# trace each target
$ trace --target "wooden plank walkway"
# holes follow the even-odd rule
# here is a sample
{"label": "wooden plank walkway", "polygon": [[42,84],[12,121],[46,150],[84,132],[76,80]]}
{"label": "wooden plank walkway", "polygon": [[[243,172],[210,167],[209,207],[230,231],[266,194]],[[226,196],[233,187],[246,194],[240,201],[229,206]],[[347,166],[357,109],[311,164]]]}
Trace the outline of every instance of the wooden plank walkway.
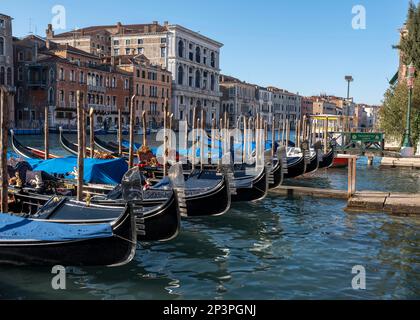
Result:
{"label": "wooden plank walkway", "polygon": [[347,204],[346,211],[363,212],[385,212],[398,215],[420,214],[420,194],[368,191],[361,191],[357,192],[349,199],[347,190],[338,190],[290,186],[280,186],[279,188],[269,191],[272,194],[291,197],[298,196],[309,196],[319,198],[330,198],[346,200]]}
{"label": "wooden plank walkway", "polygon": [[321,198],[326,198],[343,199],[348,200],[348,190],[335,190],[331,189],[313,188],[306,187],[290,186],[280,186],[279,188],[273,189],[269,191],[270,193],[285,196],[291,197],[296,196],[309,196]]}
{"label": "wooden plank walkway", "polygon": [[383,157],[381,161],[381,166],[386,167],[403,167],[407,168],[420,169],[420,157],[414,158],[416,157],[410,158],[403,158]]}

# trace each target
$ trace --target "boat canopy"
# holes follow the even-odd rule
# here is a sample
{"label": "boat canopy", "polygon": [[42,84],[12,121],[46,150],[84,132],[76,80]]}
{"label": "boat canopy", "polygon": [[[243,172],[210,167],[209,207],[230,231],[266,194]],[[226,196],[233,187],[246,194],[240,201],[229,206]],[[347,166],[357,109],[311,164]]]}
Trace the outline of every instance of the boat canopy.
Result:
{"label": "boat canopy", "polygon": [[110,224],[73,225],[56,223],[50,223],[43,221],[38,221],[5,214],[0,214],[0,240],[15,241],[51,241],[55,242],[81,240],[88,239],[107,238],[113,236],[113,231]]}
{"label": "boat canopy", "polygon": [[[89,158],[84,160],[84,181],[87,183],[106,184],[111,185],[116,185],[120,183],[124,175],[128,170],[128,163],[123,159],[114,159],[110,160],[92,159]],[[63,175],[67,178],[71,179],[75,178],[73,174],[74,171],[77,166],[77,157],[69,157],[67,158],[63,158],[47,160],[37,160],[33,159],[27,161],[32,167],[34,171],[43,171],[53,175]]]}

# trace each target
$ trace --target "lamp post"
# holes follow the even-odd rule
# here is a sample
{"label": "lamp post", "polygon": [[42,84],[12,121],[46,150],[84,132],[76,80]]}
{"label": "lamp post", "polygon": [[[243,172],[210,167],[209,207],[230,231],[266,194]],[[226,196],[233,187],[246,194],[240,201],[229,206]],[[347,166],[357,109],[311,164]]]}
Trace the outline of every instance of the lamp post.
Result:
{"label": "lamp post", "polygon": [[349,132],[350,130],[350,123],[349,119],[350,115],[350,85],[354,80],[354,79],[351,75],[347,75],[346,77],[345,75],[345,80],[347,83],[348,84],[347,88],[347,92],[346,109],[346,114],[345,114],[347,118],[346,121],[346,125],[348,126]]}
{"label": "lamp post", "polygon": [[414,64],[412,63],[408,66],[407,79],[407,83],[409,91],[408,103],[408,107],[406,121],[406,130],[404,135],[403,148],[413,148],[413,146],[411,138],[411,114],[412,96],[414,84],[415,68]]}

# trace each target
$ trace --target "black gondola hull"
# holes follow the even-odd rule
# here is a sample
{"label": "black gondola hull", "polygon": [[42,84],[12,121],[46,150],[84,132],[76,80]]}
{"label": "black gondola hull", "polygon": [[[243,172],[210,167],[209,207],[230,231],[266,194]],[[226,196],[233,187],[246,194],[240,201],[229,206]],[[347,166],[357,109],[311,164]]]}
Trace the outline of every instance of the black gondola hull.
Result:
{"label": "black gondola hull", "polygon": [[333,149],[331,149],[328,153],[323,155],[323,159],[322,160],[319,164],[319,169],[328,168],[329,168],[333,165],[335,157],[335,150]]}
{"label": "black gondola hull", "polygon": [[306,166],[306,170],[305,173],[312,173],[318,170],[319,161],[318,160],[318,156],[316,152],[315,155],[310,159],[310,163]]}
{"label": "black gondola hull", "polygon": [[235,196],[232,193],[232,202],[256,201],[264,199],[266,197],[268,190],[268,178],[267,171],[268,170],[264,169],[261,174],[254,179],[252,183],[252,187],[248,188],[237,188]]}
{"label": "black gondola hull", "polygon": [[274,168],[271,172],[272,177],[273,177],[272,183],[269,183],[269,189],[274,189],[278,187],[282,184],[283,179],[282,168],[282,164],[279,162],[277,162]]}
{"label": "black gondola hull", "polygon": [[188,196],[188,192],[186,196],[187,212],[187,217],[215,216],[219,216],[225,214],[230,208],[231,202],[231,198],[229,185],[225,176],[223,179],[223,183],[218,186],[214,189],[202,194]]}
{"label": "black gondola hull", "polygon": [[105,238],[58,242],[48,241],[32,241],[28,240],[16,242],[10,241],[0,241],[0,264],[24,266],[52,266],[56,265],[73,266],[116,266],[125,264],[132,260],[135,254],[136,248],[136,237],[134,217],[127,208],[127,212],[116,222],[113,228],[114,236]]}
{"label": "black gondola hull", "polygon": [[303,156],[297,160],[292,163],[288,164],[288,172],[284,175],[284,179],[289,179],[297,177],[303,175],[305,172],[305,161]]}

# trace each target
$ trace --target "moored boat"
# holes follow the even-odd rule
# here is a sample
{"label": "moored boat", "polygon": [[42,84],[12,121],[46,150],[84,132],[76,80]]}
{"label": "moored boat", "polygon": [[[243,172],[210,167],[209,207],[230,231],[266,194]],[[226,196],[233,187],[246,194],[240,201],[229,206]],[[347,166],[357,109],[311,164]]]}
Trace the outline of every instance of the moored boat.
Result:
{"label": "moored boat", "polygon": [[[110,223],[90,223],[83,220],[76,224],[54,223],[44,220],[31,219],[5,214],[0,214],[0,264],[13,265],[28,265],[33,266],[37,265],[48,266],[58,265],[73,266],[118,266],[123,265],[131,261],[135,255],[137,242],[134,216],[129,205],[119,210],[120,215]],[[54,210],[60,210],[60,206]]]}
{"label": "moored boat", "polygon": [[[14,152],[23,158],[28,159],[45,159],[45,151],[34,148],[32,148],[25,146],[17,140],[17,139],[15,135],[14,130],[10,130],[11,134],[11,142]],[[49,159],[59,158],[58,157],[58,156],[51,154],[49,154]]]}

